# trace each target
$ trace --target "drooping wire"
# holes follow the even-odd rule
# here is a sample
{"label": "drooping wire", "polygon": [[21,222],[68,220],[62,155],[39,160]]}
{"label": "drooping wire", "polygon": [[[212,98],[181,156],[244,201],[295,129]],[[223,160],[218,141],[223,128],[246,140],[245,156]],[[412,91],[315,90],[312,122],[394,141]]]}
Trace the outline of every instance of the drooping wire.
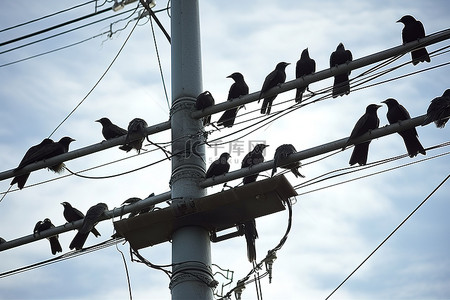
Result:
{"label": "drooping wire", "polygon": [[438,184],[438,186],[419,204],[401,223],[382,241],[364,260],[345,278],[328,296],[324,299],[326,300],[330,298],[351,276],[381,247],[388,239],[392,237],[399,228],[404,225],[409,218],[418,210],[419,210],[424,203],[445,183],[449,178],[450,174],[445,178],[444,178],[442,182]]}
{"label": "drooping wire", "polygon": [[[118,240],[116,240],[115,247],[117,251],[121,254],[122,260],[125,268],[127,281],[129,294],[129,299],[132,300],[132,292],[130,278],[127,263],[124,255],[122,251],[119,249],[118,244]],[[114,215],[111,219],[112,226],[113,230],[113,236],[114,236],[116,232],[115,233],[114,220]],[[114,208],[113,211],[114,213]]]}
{"label": "drooping wire", "polygon": [[[110,239],[105,241],[89,247],[84,248],[80,251],[72,251],[50,259],[33,264],[12,270],[0,273],[0,278],[8,277],[14,275],[29,271],[45,266],[49,265],[86,254],[112,246],[116,243],[115,239]],[[123,241],[123,238],[119,238],[119,241]]]}
{"label": "drooping wire", "polygon": [[157,57],[159,69],[163,87],[164,89],[165,96],[168,107],[169,111],[170,109],[170,105],[167,90],[166,86],[163,72],[160,57],[157,42],[156,38],[153,24],[152,17],[153,16],[149,15],[150,24],[154,43]]}
{"label": "drooping wire", "polygon": [[76,106],[61,122],[51,133],[49,136],[49,138],[53,135],[66,120],[75,112],[78,108],[88,97],[91,94],[101,81],[106,75],[111,68],[114,63],[117,59],[134,31],[139,21],[138,19],[128,35],[115,57],[114,57],[112,61],[104,72],[99,79],[94,85],[91,89],[86,95]]}

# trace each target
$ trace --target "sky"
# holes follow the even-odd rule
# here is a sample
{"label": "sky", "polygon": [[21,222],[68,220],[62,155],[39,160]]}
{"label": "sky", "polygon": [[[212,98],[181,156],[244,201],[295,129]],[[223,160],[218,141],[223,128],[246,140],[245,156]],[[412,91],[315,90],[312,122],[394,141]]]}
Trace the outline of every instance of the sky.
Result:
{"label": "sky", "polygon": [[[225,101],[232,81],[227,76],[236,71],[243,74],[251,92],[259,91],[266,75],[282,60],[291,63],[286,70],[288,81],[295,79],[295,64],[306,47],[320,71],[329,68],[329,56],[341,41],[353,54],[354,59],[400,45],[403,25],[395,22],[408,13],[423,22],[427,34],[447,29],[450,4],[446,1],[359,1],[260,1],[240,2],[200,1],[200,14],[203,90],[211,91],[217,103]],[[365,170],[353,169],[357,171],[298,189],[293,209],[292,228],[284,247],[278,252],[270,285],[267,277],[261,279],[263,299],[324,299],[428,196],[449,173],[448,146],[426,151],[426,156],[408,157]],[[136,15],[127,14],[15,50],[5,51],[59,32],[63,29],[0,47],[0,154],[0,172],[17,167],[27,149],[49,135],[89,92],[112,62],[132,30]],[[207,166],[224,151],[231,151],[231,170],[239,169],[241,160],[255,142],[267,143],[266,160],[272,159],[278,144],[291,143],[300,151],[347,137],[367,105],[393,97],[406,107],[412,117],[423,115],[432,99],[442,94],[448,87],[448,65],[352,92],[348,95],[315,103],[294,111],[254,132],[242,131],[246,123],[211,133],[209,139],[222,139],[223,145],[206,149]],[[448,181],[378,250],[329,299],[450,299],[449,217]],[[162,84],[150,23],[141,19],[110,69],[86,99],[51,137],[56,140],[66,135],[77,140],[70,145],[72,150],[102,142],[101,127],[95,120],[105,116],[123,128],[135,117],[144,118],[150,126],[169,120],[169,107]],[[128,243],[114,246],[36,269],[0,279],[0,299],[125,299],[129,297],[126,272],[120,251],[125,255],[134,299],[170,299],[169,279],[164,273],[130,260]],[[130,197],[144,198],[151,193],[160,194],[168,191],[172,164],[166,161],[126,175],[104,179],[89,179],[72,176],[8,193],[0,205],[0,237],[10,240],[31,234],[36,222],[49,217],[56,226],[65,224],[61,202],[66,201],[83,212],[98,202],[106,202],[111,210]],[[160,151],[150,151],[138,156],[113,148],[65,163],[71,171],[79,171],[123,158],[129,159],[84,173],[91,177],[109,176],[138,168],[165,157]],[[4,2],[0,15],[2,30],[77,5],[45,0],[37,2],[18,0]],[[247,260],[244,237],[212,244],[212,263],[234,272],[232,286],[249,272],[251,265]],[[39,241],[0,252],[0,273],[52,258],[48,241]],[[287,227],[287,210],[256,219],[259,237],[256,243],[258,261],[278,243]],[[306,178],[295,178],[290,172],[284,176],[295,186],[324,174],[348,167],[351,149],[320,160],[313,158],[303,161],[301,172]],[[94,12],[94,3],[31,24],[0,32],[0,41],[7,41]],[[401,137],[394,134],[373,141],[370,146],[368,163],[388,159],[406,153]],[[448,53],[431,57],[431,63],[408,64],[369,83],[383,81],[448,62]],[[448,142],[449,126],[439,129],[432,125],[417,128],[421,143],[426,148]],[[170,45],[155,25],[159,54],[170,103]],[[171,264],[171,244],[167,242],[139,251],[153,264],[166,265]],[[96,225],[102,236],[96,239],[90,235],[85,246],[90,246],[108,239],[115,232],[110,220]],[[274,111],[284,109],[293,103],[294,91],[287,91],[276,98]],[[58,177],[45,169],[30,174],[27,186]],[[239,120],[258,117],[259,104],[249,103]],[[10,65],[6,64],[81,41],[90,39],[78,45]],[[71,231],[58,236],[65,254],[69,252],[68,246],[75,233]],[[170,131],[151,135],[152,142],[170,143]],[[332,78],[309,85],[312,92],[331,86]],[[241,299],[256,299],[255,286],[248,285]],[[170,15],[163,11],[157,16],[170,33]],[[380,127],[388,124],[386,117],[387,107],[378,109]],[[450,44],[445,41],[426,47],[430,53]],[[408,53],[389,66],[398,66],[411,60]],[[2,193],[9,188],[11,178],[0,182]],[[209,194],[221,192],[221,185],[207,189]],[[225,280],[217,274],[219,294]],[[352,71],[351,79],[371,66]],[[167,3],[158,1],[155,10],[166,8]],[[98,9],[113,5],[108,2]],[[217,122],[219,113],[211,118]],[[103,33],[113,31],[110,37]]]}

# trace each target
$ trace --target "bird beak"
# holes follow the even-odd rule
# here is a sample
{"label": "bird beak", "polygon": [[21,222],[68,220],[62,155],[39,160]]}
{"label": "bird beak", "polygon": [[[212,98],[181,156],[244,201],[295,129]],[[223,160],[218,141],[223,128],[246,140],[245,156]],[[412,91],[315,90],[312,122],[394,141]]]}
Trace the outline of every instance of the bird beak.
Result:
{"label": "bird beak", "polygon": [[70,140],[73,142],[73,141],[77,141],[76,140],[71,138]]}
{"label": "bird beak", "polygon": [[377,105],[378,108],[382,107],[382,105]]}
{"label": "bird beak", "polygon": [[225,78],[232,78],[232,75],[230,75]]}
{"label": "bird beak", "polygon": [[386,100],[382,101],[380,102],[382,103],[386,103]]}
{"label": "bird beak", "polygon": [[99,120],[95,120],[95,122],[100,122],[100,118]]}

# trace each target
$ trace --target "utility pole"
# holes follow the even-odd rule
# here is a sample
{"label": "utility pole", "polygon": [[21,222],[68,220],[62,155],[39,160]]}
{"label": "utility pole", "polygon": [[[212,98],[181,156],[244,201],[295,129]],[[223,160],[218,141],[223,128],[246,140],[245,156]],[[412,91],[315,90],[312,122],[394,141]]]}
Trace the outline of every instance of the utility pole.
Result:
{"label": "utility pole", "polygon": [[[190,200],[206,196],[206,189],[199,187],[198,183],[203,180],[205,172],[205,157],[204,144],[196,148],[196,153],[201,155],[189,155],[191,148],[186,149],[187,145],[195,145],[195,140],[202,138],[197,134],[202,128],[201,122],[191,117],[196,98],[202,91],[202,82],[199,13],[198,0],[176,0],[171,2],[171,48],[172,98],[171,119],[172,141],[172,153],[182,153],[172,158],[172,175],[171,180],[172,206],[182,211],[190,207]],[[214,281],[211,270],[211,249],[209,233],[206,229],[198,226],[187,226],[174,231],[172,238],[172,251],[173,275],[169,286],[171,290],[172,300],[197,299],[213,299],[213,292],[211,286]]]}

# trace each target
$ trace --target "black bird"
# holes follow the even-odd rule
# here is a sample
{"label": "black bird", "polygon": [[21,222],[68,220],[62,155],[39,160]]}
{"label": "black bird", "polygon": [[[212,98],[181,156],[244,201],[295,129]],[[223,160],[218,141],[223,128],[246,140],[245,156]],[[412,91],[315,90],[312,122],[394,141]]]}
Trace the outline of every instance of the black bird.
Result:
{"label": "black bird", "polygon": [[[215,101],[213,97],[209,91],[206,91],[202,93],[196,98],[195,108],[198,110],[203,110],[208,107],[215,105]],[[211,121],[211,114],[207,116],[203,117],[203,126],[209,125]]]}
{"label": "black bird", "polygon": [[[68,152],[70,143],[75,140],[69,137],[63,137],[57,142],[51,144],[45,145],[43,151],[47,153],[47,154],[44,159],[46,159],[60,155]],[[59,163],[59,164],[47,167],[56,173],[60,173],[64,170],[65,164],[63,163]]]}
{"label": "black bird", "polygon": [[[285,62],[281,62],[276,65],[276,69],[266,76],[266,77],[260,92],[259,99],[261,99],[263,94],[272,88],[280,84],[285,82],[286,78],[285,67],[290,64]],[[261,109],[261,114],[270,114],[272,104],[273,100],[277,97],[277,95],[269,97],[265,97]]]}
{"label": "black bird", "polygon": [[98,222],[100,218],[108,208],[105,203],[99,203],[89,208],[84,219],[82,226],[79,228],[77,233],[70,244],[69,248],[72,250],[74,248],[78,250],[82,249],[85,242],[90,232]]}
{"label": "black bird", "polygon": [[271,176],[272,176],[276,173],[277,169],[278,166],[283,167],[282,168],[291,170],[291,171],[296,177],[300,177],[304,178],[305,176],[301,174],[297,169],[301,167],[301,163],[299,161],[287,164],[283,162],[287,157],[296,152],[296,151],[295,147],[291,144],[283,144],[276,149],[274,156],[274,165],[273,167]]}
{"label": "black bird", "polygon": [[[348,72],[334,76],[334,81],[332,94],[333,98],[340,96],[346,95],[350,93],[350,89],[349,76],[351,72],[349,70]],[[334,67],[343,64],[345,64],[352,61],[352,54],[350,50],[346,50],[343,44],[340,42],[335,51],[331,54],[330,59],[330,67]]]}
{"label": "black bird", "polygon": [[228,163],[228,159],[231,157],[229,153],[225,152],[220,155],[219,159],[215,160],[209,167],[206,173],[205,178],[208,178],[216,176],[222,175],[228,172],[230,168],[230,164]]}
{"label": "black bird", "polygon": [[[71,204],[67,202],[63,202],[60,204],[62,204],[64,208],[63,215],[67,222],[71,223],[84,218],[85,217],[83,213],[77,209],[71,206]],[[94,226],[91,231],[96,237],[101,236],[101,235]]]}
{"label": "black bird", "polygon": [[[33,233],[35,234],[39,234],[44,231],[55,227],[49,218],[47,218],[42,221],[37,222],[34,228]],[[55,236],[47,237],[48,241],[49,240],[51,248],[52,254],[54,255],[59,252],[62,252],[62,248],[60,244],[58,239],[58,235],[53,235]]]}
{"label": "black bird", "polygon": [[[145,138],[145,129],[147,126],[147,124],[145,120],[139,118],[135,118],[129,123],[127,136],[124,145],[118,148],[127,152],[129,152],[132,148],[136,149],[139,154],[142,147],[142,144]],[[138,134],[142,136],[142,137],[135,140],[129,141],[131,140],[131,136],[135,134]]]}
{"label": "black bird", "polygon": [[[45,151],[43,151],[46,145],[54,143],[54,141],[50,139],[46,138],[40,144],[32,146],[25,154],[19,165],[14,171],[17,171],[28,165],[41,160],[45,159]],[[22,175],[14,177],[10,185],[17,183],[19,189],[23,188],[30,174],[31,173],[27,173]]]}
{"label": "black bird", "polygon": [[[232,101],[232,100],[248,94],[249,92],[249,88],[244,79],[243,74],[236,72],[226,77],[228,78],[232,78],[234,81],[229,90],[227,101]],[[237,113],[241,106],[226,110],[219,119],[217,125],[227,127],[233,127]]]}
{"label": "black bird", "polygon": [[[242,224],[243,228],[247,246],[247,256],[249,261],[252,262],[256,260],[256,252],[255,241],[258,237],[255,219],[250,220]],[[263,150],[269,145],[261,144],[257,144],[252,151],[247,154],[244,158],[241,164],[241,168],[245,168],[253,166],[260,163],[264,162]],[[243,178],[243,185],[256,181],[258,174],[254,174]]]}
{"label": "black bird", "polygon": [[[316,70],[316,65],[315,60],[310,58],[308,50],[308,48],[307,48],[302,51],[300,59],[297,61],[296,66],[296,78],[298,78],[302,77],[306,75],[313,74]],[[296,94],[296,99],[295,97],[296,102],[301,103],[303,94],[308,87],[308,85],[306,85],[306,86],[298,88],[297,87]]]}
{"label": "black bird", "polygon": [[[425,37],[425,32],[423,24],[410,15],[406,15],[396,22],[404,23],[404,27],[402,31],[402,36],[403,44],[410,42],[415,41],[421,38]],[[415,66],[417,63],[426,61],[429,62],[431,61],[428,53],[425,47],[419,49],[411,51],[412,62]]]}
{"label": "black bird", "polygon": [[[403,138],[409,157],[415,157],[419,153],[425,155],[426,153],[423,147],[418,139],[418,134],[416,128],[413,128],[397,132]],[[390,98],[383,101],[388,107],[387,118],[390,124],[392,124],[406,120],[411,118],[407,110],[394,99]]]}
{"label": "black bird", "polygon": [[104,117],[100,119],[95,121],[95,122],[99,122],[102,126],[102,134],[105,139],[108,140],[127,134],[127,130],[124,129],[112,123],[108,118]]}
{"label": "black bird", "polygon": [[[152,211],[155,207],[155,205],[151,205],[148,207],[144,208],[139,211],[131,212],[128,217],[130,218],[135,216],[139,214],[139,215],[142,214]],[[128,204],[132,204],[142,200],[141,198],[136,197],[132,197],[130,198],[129,198],[122,203],[122,205]],[[151,193],[147,198],[153,197],[155,193]]]}
{"label": "black bird", "polygon": [[434,122],[437,128],[444,128],[446,123],[450,118],[450,89],[447,89],[441,97],[437,97],[432,100],[427,110],[426,118],[422,124],[422,126],[426,125],[432,122]]}
{"label": "black bird", "polygon": [[[377,115],[377,110],[381,105],[371,104],[366,107],[366,111],[364,115],[358,120],[353,129],[343,149],[344,150],[348,145],[352,144],[354,139],[370,131],[379,127],[379,119]],[[349,163],[351,165],[358,163],[360,165],[365,165],[367,162],[368,153],[370,141],[356,144],[352,153]]]}
{"label": "black bird", "polygon": [[[260,163],[264,162],[264,158],[263,153],[264,149],[269,146],[268,145],[262,144],[257,144],[252,151],[247,154],[246,155],[242,161],[241,166],[241,168],[245,168],[253,166]],[[253,182],[255,182],[258,176],[258,174],[254,174],[243,178],[243,185]]]}

